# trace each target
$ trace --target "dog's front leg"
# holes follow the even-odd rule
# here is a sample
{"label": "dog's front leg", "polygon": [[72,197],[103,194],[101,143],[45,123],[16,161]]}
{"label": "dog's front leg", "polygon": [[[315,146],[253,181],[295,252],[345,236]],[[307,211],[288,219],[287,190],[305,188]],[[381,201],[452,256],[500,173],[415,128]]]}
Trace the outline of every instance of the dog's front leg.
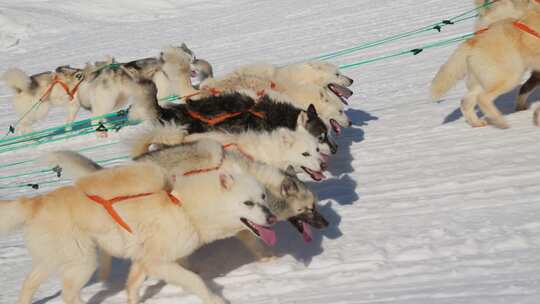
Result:
{"label": "dog's front leg", "polygon": [[139,293],[140,289],[146,278],[146,273],[142,264],[137,261],[133,261],[131,266],[127,280],[126,286],[126,290],[128,299],[128,304],[138,304],[140,300]]}
{"label": "dog's front leg", "polygon": [[175,262],[174,261],[168,262],[156,260],[150,261],[143,262],[143,266],[146,273],[159,279],[163,280],[167,283],[179,286],[187,290],[200,297],[205,304],[225,304],[226,302],[220,297],[212,293],[208,288],[200,276],[184,268]]}
{"label": "dog's front leg", "polygon": [[75,119],[80,108],[80,105],[78,101],[74,100],[72,100],[68,105],[66,108],[67,112],[66,121],[66,130],[68,130],[68,131],[72,129],[72,124]]}

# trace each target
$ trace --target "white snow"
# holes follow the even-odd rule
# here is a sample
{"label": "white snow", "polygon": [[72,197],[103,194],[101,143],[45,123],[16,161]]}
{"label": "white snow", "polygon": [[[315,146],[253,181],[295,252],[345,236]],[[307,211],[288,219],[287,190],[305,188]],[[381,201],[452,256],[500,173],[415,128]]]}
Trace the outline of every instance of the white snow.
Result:
{"label": "white snow", "polygon": [[[471,129],[464,121],[459,111],[459,100],[464,92],[462,83],[440,103],[429,102],[427,91],[431,78],[455,47],[449,46],[423,52],[419,55],[387,60],[344,71],[355,79],[353,101],[348,112],[356,125],[339,138],[340,151],[332,161],[332,177],[320,183],[308,183],[319,194],[321,210],[332,223],[331,227],[318,233],[311,245],[305,245],[286,223],[277,227],[280,239],[277,250],[282,256],[270,262],[254,262],[236,240],[217,242],[193,256],[193,267],[211,283],[212,288],[233,303],[415,303],[482,303],[540,303],[540,129],[531,125],[531,111],[512,113],[515,92],[504,96],[497,102],[513,127],[507,131],[490,128]],[[198,54],[213,63],[218,75],[242,64],[264,61],[278,64],[292,62],[427,25],[472,9],[472,1],[359,0],[189,1],[120,1],[0,0],[0,67],[17,66],[31,73],[49,70],[63,64],[79,65],[111,55],[123,60],[156,55],[163,46],[184,41]],[[0,303],[15,303],[24,278],[31,264],[21,233],[0,237]],[[471,31],[472,20],[445,28],[440,34],[434,32],[333,60],[337,63],[348,63],[371,56],[419,45]],[[92,136],[1,154],[0,165],[29,158],[41,158],[44,151],[65,148],[79,149],[128,138],[135,130],[126,129],[106,140],[98,140]],[[116,261],[113,276],[107,284],[92,282],[83,290],[83,298],[90,303],[126,303],[126,297],[122,289],[128,265],[127,261]],[[198,299],[177,288],[148,279],[143,292],[146,303],[199,303]],[[59,280],[51,279],[39,289],[34,303],[61,303]],[[2,84],[0,88],[0,126],[4,131],[16,118],[9,101],[10,91]],[[126,148],[122,143],[85,153],[99,160],[125,155]],[[0,185],[54,179],[54,173],[41,173],[16,179],[0,179]],[[39,162],[0,169],[1,177],[44,168]],[[0,190],[1,199],[36,194],[32,189]],[[40,128],[60,124],[64,119],[62,111],[56,109]],[[43,186],[39,191],[47,191],[53,187]]]}

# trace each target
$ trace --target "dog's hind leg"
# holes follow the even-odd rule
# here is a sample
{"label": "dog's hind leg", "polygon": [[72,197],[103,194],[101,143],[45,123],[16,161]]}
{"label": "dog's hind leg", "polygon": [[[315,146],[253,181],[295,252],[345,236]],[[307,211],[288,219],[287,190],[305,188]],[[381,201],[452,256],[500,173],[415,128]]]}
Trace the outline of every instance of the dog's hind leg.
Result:
{"label": "dog's hind leg", "polygon": [[482,127],[487,125],[486,121],[479,118],[476,113],[475,108],[477,104],[477,100],[478,96],[482,91],[481,87],[473,77],[475,77],[472,74],[467,81],[467,86],[469,90],[462,100],[461,103],[461,110],[464,117],[466,121],[470,126],[475,127]]}
{"label": "dog's hind leg", "polygon": [[128,304],[138,304],[140,299],[139,298],[139,291],[146,278],[146,274],[143,267],[141,263],[137,261],[133,261],[129,272],[126,284],[126,289],[128,301]]}
{"label": "dog's hind leg", "polygon": [[182,267],[174,262],[163,262],[156,259],[151,262],[144,262],[144,268],[149,275],[165,281],[165,282],[179,286],[188,290],[202,299],[204,304],[225,304],[226,302],[221,298],[210,291],[200,276]]}
{"label": "dog's hind leg", "polygon": [[62,295],[63,301],[67,304],[85,304],[80,297],[80,291],[89,280],[96,269],[96,257],[94,253],[94,256],[84,257],[84,261],[77,263],[76,261],[72,261],[67,265],[65,265],[62,271],[62,285],[63,283]]}
{"label": "dog's hind leg", "polygon": [[523,111],[528,109],[528,105],[527,100],[528,98],[540,84],[540,72],[534,71],[533,72],[528,80],[521,86],[518,97],[516,103],[516,111]]}
{"label": "dog's hind leg", "polygon": [[510,90],[515,86],[515,82],[505,80],[492,87],[485,92],[479,94],[478,99],[478,103],[481,110],[486,116],[488,123],[502,129],[506,129],[510,127],[499,110],[497,108],[494,103],[494,101],[497,97]]}
{"label": "dog's hind leg", "polygon": [[49,276],[50,272],[47,266],[39,264],[40,265],[34,265],[31,271],[25,279],[17,304],[28,304],[32,303],[32,298],[35,293],[39,287]]}

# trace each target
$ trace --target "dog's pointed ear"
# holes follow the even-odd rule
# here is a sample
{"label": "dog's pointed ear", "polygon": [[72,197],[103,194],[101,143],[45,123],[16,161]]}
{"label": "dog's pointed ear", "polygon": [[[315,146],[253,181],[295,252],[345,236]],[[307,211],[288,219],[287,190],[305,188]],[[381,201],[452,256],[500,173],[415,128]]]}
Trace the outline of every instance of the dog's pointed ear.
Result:
{"label": "dog's pointed ear", "polygon": [[223,173],[219,175],[220,183],[222,189],[226,190],[230,190],[233,186],[235,182],[234,178],[232,175],[228,174],[223,174]]}
{"label": "dog's pointed ear", "polygon": [[304,111],[302,111],[298,117],[297,120],[297,125],[300,126],[304,127],[307,126],[308,120],[309,120],[308,113]]}
{"label": "dog's pointed ear", "polygon": [[310,104],[307,110],[308,116],[308,118],[312,119],[318,117],[318,116],[315,106],[312,104]]}
{"label": "dog's pointed ear", "polygon": [[281,194],[286,197],[292,196],[298,193],[299,189],[293,177],[286,177],[283,181],[281,185]]}

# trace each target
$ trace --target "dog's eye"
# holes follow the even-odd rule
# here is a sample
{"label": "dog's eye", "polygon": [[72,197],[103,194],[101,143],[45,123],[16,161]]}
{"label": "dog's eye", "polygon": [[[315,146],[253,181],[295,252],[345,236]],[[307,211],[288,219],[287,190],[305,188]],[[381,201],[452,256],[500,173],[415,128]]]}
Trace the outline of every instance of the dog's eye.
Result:
{"label": "dog's eye", "polygon": [[305,209],[301,208],[296,211],[300,213],[304,212],[304,210]]}
{"label": "dog's eye", "polygon": [[266,195],[264,194],[262,194],[261,198],[262,196],[262,200],[266,200]]}
{"label": "dog's eye", "polygon": [[344,111],[343,110],[339,110],[339,114],[344,114]]}
{"label": "dog's eye", "polygon": [[316,152],[320,152],[320,150],[317,146],[316,151]]}
{"label": "dog's eye", "polygon": [[244,204],[245,205],[249,207],[253,207],[255,204],[251,201],[245,201]]}
{"label": "dog's eye", "polygon": [[312,155],[308,152],[305,152],[301,154],[305,157],[309,157]]}

